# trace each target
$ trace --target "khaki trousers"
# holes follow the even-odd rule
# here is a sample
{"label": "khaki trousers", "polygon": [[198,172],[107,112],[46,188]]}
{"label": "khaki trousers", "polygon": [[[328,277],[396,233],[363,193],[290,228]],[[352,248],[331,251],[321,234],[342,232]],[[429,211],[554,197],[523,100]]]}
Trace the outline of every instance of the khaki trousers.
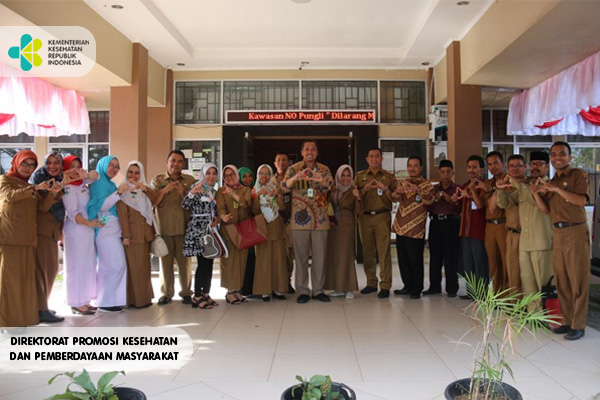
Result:
{"label": "khaki trousers", "polygon": [[[529,295],[541,291],[543,286],[547,284],[553,273],[552,270],[552,250],[543,250],[539,251],[519,251],[520,273],[522,291],[524,295]],[[541,309],[541,301],[536,302],[538,303],[531,305],[535,309]]]}
{"label": "khaki trousers", "polygon": [[39,312],[48,310],[48,301],[59,269],[58,250],[58,245],[56,241],[46,236],[37,235],[36,258],[36,265],[35,274],[37,295],[38,307]]}
{"label": "khaki trousers", "polygon": [[162,236],[170,252],[165,256],[161,258],[161,268],[160,272],[161,284],[161,290],[162,294],[170,298],[174,297],[174,261],[176,260],[178,266],[179,278],[181,289],[179,293],[180,297],[193,295],[191,288],[191,267],[189,262],[189,258],[183,255],[184,235],[170,236]]}
{"label": "khaki trousers", "polygon": [[504,282],[506,287],[504,289],[510,288],[512,293],[521,293],[522,291],[521,287],[519,253],[519,242],[520,234],[514,232],[508,231],[506,235],[506,261],[505,278]]}
{"label": "khaki trousers", "polygon": [[506,264],[506,232],[505,223],[499,224],[486,223],[485,234],[485,246],[488,258],[490,277],[492,280],[495,292],[499,292],[505,288],[507,281],[505,284]]}
{"label": "khaki trousers", "polygon": [[309,287],[309,255],[312,256],[311,276],[312,288],[312,295],[315,296],[324,292],[325,276],[325,261],[328,230],[292,230],[292,235],[294,251],[296,262],[295,284],[298,295],[310,295],[311,291]]}
{"label": "khaki trousers", "polygon": [[572,329],[585,329],[589,300],[590,262],[590,238],[588,225],[586,223],[577,226],[559,229],[553,227],[553,244],[552,259],[561,310],[564,325],[570,325]]}
{"label": "khaki trousers", "polygon": [[361,215],[359,218],[359,232],[361,241],[363,248],[363,260],[365,273],[367,280],[367,286],[378,288],[378,280],[376,270],[377,266],[376,255],[379,255],[380,269],[380,280],[379,285],[380,289],[390,290],[392,285],[392,276],[391,249],[390,237],[391,233],[391,213],[387,212],[374,215]]}

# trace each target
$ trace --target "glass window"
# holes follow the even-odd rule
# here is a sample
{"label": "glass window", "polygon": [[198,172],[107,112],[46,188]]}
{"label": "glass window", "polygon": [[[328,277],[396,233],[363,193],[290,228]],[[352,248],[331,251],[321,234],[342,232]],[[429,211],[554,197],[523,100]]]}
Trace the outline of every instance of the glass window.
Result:
{"label": "glass window", "polygon": [[109,111],[89,111],[90,124],[90,128],[91,132],[88,139],[89,143],[104,142],[109,143]]}
{"label": "glass window", "polygon": [[50,143],[85,143],[88,135],[84,135],[72,134],[73,135],[69,135],[54,137],[50,137],[49,140]]}
{"label": "glass window", "polygon": [[426,123],[426,118],[425,106],[426,108],[425,82],[401,81],[380,81],[380,88],[381,122],[388,123]]}
{"label": "glass window", "polygon": [[8,173],[11,167],[11,160],[19,151],[24,150],[32,150],[32,147],[28,146],[22,146],[20,147],[0,147],[0,175]]}
{"label": "glass window", "polygon": [[107,145],[94,144],[88,146],[88,171],[95,170],[98,162],[102,157],[109,155],[109,146]]}
{"label": "glass window", "polygon": [[210,82],[176,82],[176,108],[175,112],[176,118],[176,124],[221,124],[220,111],[221,82],[217,81]]}
{"label": "glass window", "polygon": [[0,135],[0,143],[34,143],[34,137],[23,132],[18,135],[14,136],[4,135]]}
{"label": "glass window", "polygon": [[426,141],[422,140],[395,140],[383,139],[379,142],[384,156],[384,160],[391,158],[393,153],[394,162],[393,169],[389,168],[384,168],[394,172],[397,177],[404,177],[408,176],[406,169],[406,162],[408,157],[415,155],[420,156],[423,162],[423,172],[426,177],[428,169],[427,166],[426,145]]}
{"label": "glass window", "polygon": [[[579,143],[583,142],[596,143],[600,142],[600,137],[596,137],[580,135],[567,135],[567,141],[569,144],[574,143]],[[550,140],[551,144],[555,140]]]}
{"label": "glass window", "polygon": [[377,85],[375,81],[302,81],[302,109],[325,110],[350,110],[354,109],[363,110],[377,110]]}
{"label": "glass window", "polygon": [[508,110],[492,110],[492,118],[493,140],[495,142],[513,142],[513,136],[507,135],[507,128]]}
{"label": "glass window", "polygon": [[483,142],[487,142],[491,141],[491,110],[482,110],[482,140]]}
{"label": "glass window", "polygon": [[[511,144],[499,144],[495,143],[493,146],[493,151],[498,151],[503,155],[504,161],[505,162],[510,155],[514,154],[514,146]],[[485,156],[484,154],[484,158],[485,160]]]}
{"label": "glass window", "polygon": [[214,164],[220,167],[220,141],[214,140],[177,140],[175,143],[175,149],[181,150],[185,153],[191,152],[192,158],[186,158],[185,172],[193,176],[197,179],[203,164],[209,162]]}
{"label": "glass window", "polygon": [[587,205],[594,205],[598,193],[600,177],[600,148],[596,147],[584,147],[572,146],[572,160],[570,165],[573,167],[582,169],[588,173],[589,181],[589,193],[590,199]]}
{"label": "glass window", "polygon": [[223,106],[224,112],[231,110],[295,110],[299,109],[299,81],[226,81],[223,86]]}
{"label": "glass window", "polygon": [[542,135],[528,136],[518,135],[514,137],[516,137],[516,141],[519,143],[547,143],[549,148],[552,143],[554,138],[550,135]]}
{"label": "glass window", "polygon": [[51,149],[52,150],[58,151],[63,157],[63,158],[69,155],[74,155],[78,157],[82,160],[85,160],[84,155],[84,151],[83,147],[62,147],[52,146]]}

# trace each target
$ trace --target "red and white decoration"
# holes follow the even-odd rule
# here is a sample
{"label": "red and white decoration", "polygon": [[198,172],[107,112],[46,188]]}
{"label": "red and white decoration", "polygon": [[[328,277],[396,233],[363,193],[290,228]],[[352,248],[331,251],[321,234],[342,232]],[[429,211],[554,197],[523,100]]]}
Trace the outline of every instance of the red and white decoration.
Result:
{"label": "red and white decoration", "polygon": [[40,136],[51,137],[75,134],[90,134],[89,116],[84,98],[72,90],[61,89],[47,82],[0,64],[0,135],[6,135],[15,136],[23,132],[31,136]]}
{"label": "red and white decoration", "polygon": [[508,133],[514,135],[571,135],[600,136],[600,52],[597,52],[575,65],[561,72],[538,85],[517,95],[511,100],[508,119]]}

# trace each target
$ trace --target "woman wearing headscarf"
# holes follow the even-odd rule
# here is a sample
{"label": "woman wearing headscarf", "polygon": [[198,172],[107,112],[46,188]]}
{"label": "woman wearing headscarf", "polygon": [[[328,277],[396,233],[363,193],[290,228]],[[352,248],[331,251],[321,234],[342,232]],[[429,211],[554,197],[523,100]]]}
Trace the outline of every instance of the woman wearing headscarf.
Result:
{"label": "woman wearing headscarf", "polygon": [[102,229],[96,229],[96,247],[98,264],[97,283],[97,302],[100,310],[107,312],[122,312],[126,302],[126,273],[127,267],[125,254],[122,241],[122,233],[118,218],[116,204],[120,199],[120,195],[130,189],[127,182],[118,188],[112,180],[118,173],[120,169],[119,160],[115,157],[111,155],[99,159],[96,169],[100,178],[90,186],[90,200],[87,207],[89,218],[94,219],[98,218],[102,225]]}
{"label": "woman wearing headscarf", "polygon": [[238,169],[233,165],[227,165],[223,170],[224,187],[219,188],[217,195],[217,213],[222,222],[220,231],[226,243],[229,253],[229,257],[221,259],[221,286],[227,288],[226,301],[231,304],[238,304],[248,301],[241,295],[240,290],[243,284],[248,249],[241,250],[237,249],[233,244],[224,227],[225,225],[236,224],[250,217],[249,210],[251,203],[251,189],[240,184]]}
{"label": "woman wearing headscarf", "polygon": [[219,304],[211,298],[210,293],[213,270],[213,259],[207,259],[202,255],[203,247],[200,239],[207,230],[208,226],[216,227],[218,223],[215,186],[218,178],[218,170],[215,164],[205,163],[201,169],[198,181],[193,184],[190,190],[182,201],[182,208],[190,210],[191,215],[186,228],[183,251],[184,256],[189,257],[197,256],[197,265],[194,284],[194,296],[191,301],[192,308],[209,309]]}
{"label": "woman wearing headscarf", "polygon": [[270,301],[270,295],[277,299],[283,300],[287,299],[282,293],[286,291],[289,284],[286,260],[285,237],[285,226],[282,218],[279,214],[279,210],[284,208],[283,198],[273,177],[273,171],[269,165],[263,164],[257,170],[258,179],[254,187],[252,195],[252,211],[255,215],[262,214],[267,222],[267,240],[256,246],[256,269],[254,275],[253,289],[255,294],[261,294],[263,301]]}
{"label": "woman wearing headscarf", "polygon": [[353,189],[353,170],[349,165],[345,164],[338,168],[335,178],[336,185],[331,195],[331,202],[333,206],[336,224],[331,226],[328,237],[326,261],[327,266],[325,288],[335,290],[330,296],[346,296],[346,298],[354,298],[353,291],[358,290],[355,260],[355,250],[354,246],[355,240],[356,213],[358,206]]}
{"label": "woman wearing headscarf", "polygon": [[74,314],[90,315],[95,313],[96,308],[90,304],[91,300],[96,298],[96,282],[97,278],[96,263],[96,253],[94,241],[94,229],[102,226],[97,219],[88,218],[87,208],[90,197],[88,174],[82,168],[81,160],[76,156],[70,155],[63,158],[63,167],[64,175],[74,178],[64,188],[64,194],[62,198],[66,214],[63,231],[64,261],[66,276],[67,302]]}
{"label": "woman wearing headscarf", "polygon": [[[248,296],[252,297],[253,293],[253,284],[255,271],[256,257],[255,246],[249,248],[247,257],[243,283],[242,287],[240,291],[242,295],[248,297]],[[248,167],[241,167],[239,170],[240,183],[244,186],[252,190],[255,181],[253,172]]]}
{"label": "woman wearing headscarf", "polygon": [[[53,285],[59,270],[58,243],[62,238],[62,230],[65,217],[65,210],[63,202],[59,200],[49,208],[37,208],[37,232],[36,265],[35,275],[39,316],[40,322],[46,322],[50,323],[63,321],[64,317],[57,316],[49,310],[48,303],[52,290]],[[62,157],[56,150],[46,155],[43,166],[31,175],[30,183],[35,184],[46,182],[50,185],[58,184],[63,180]],[[40,195],[44,198],[50,195],[49,191],[40,191]]]}
{"label": "woman wearing headscarf", "polygon": [[123,193],[121,197],[121,201],[117,202],[117,212],[122,234],[122,243],[124,247],[127,264],[127,301],[127,305],[137,308],[144,308],[152,305],[152,300],[154,296],[151,279],[150,243],[154,238],[152,201],[156,199],[157,195],[155,191],[146,185],[144,166],[140,161],[134,160],[127,164],[126,177],[122,184],[128,186],[130,190]]}
{"label": "woman wearing headscarf", "polygon": [[52,188],[53,195],[43,200],[37,190],[48,190],[50,185],[46,182],[34,186],[28,183],[29,178],[37,166],[37,156],[31,151],[25,150],[19,152],[12,158],[10,171],[0,177],[0,327],[13,327],[35,325],[39,323],[39,319],[35,275],[35,249],[37,242],[37,231],[36,210],[40,201],[42,206],[48,206],[56,202],[54,198],[60,186]]}

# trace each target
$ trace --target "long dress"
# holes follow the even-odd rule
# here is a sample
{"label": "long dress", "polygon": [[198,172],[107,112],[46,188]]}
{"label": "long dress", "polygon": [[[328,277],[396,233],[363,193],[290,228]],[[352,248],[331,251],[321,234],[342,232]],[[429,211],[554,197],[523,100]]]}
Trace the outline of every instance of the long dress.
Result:
{"label": "long dress", "polygon": [[122,242],[122,233],[118,218],[113,215],[110,210],[120,199],[118,194],[115,192],[106,198],[98,214],[99,219],[104,217],[106,221],[105,225],[99,229],[95,240],[98,260],[97,291],[97,302],[99,307],[115,307],[126,305],[126,276],[127,266],[124,248]]}
{"label": "long dress", "polygon": [[327,266],[325,288],[334,290],[338,292],[358,291],[358,286],[355,261],[355,240],[356,218],[355,212],[356,202],[351,190],[347,190],[341,197],[338,204],[334,204],[334,208],[339,208],[339,213],[340,217],[336,226],[331,226],[328,237],[326,261],[325,265]]}
{"label": "long dress", "polygon": [[251,191],[249,187],[242,186],[234,191],[242,199],[241,203],[234,202],[233,197],[229,195],[224,195],[224,187],[219,188],[217,195],[217,211],[218,215],[225,214],[231,214],[232,218],[229,222],[221,224],[220,233],[224,239],[229,252],[228,258],[221,258],[221,286],[233,290],[239,290],[243,285],[246,261],[248,249],[238,250],[233,244],[224,227],[225,225],[234,224],[243,221],[249,217],[249,207],[251,203]]}
{"label": "long dress", "polygon": [[[127,291],[127,305],[137,307],[143,307],[150,304],[154,296],[151,279],[151,271],[150,242],[155,238],[155,232],[153,226],[148,224],[145,219],[139,211],[121,201],[117,202],[117,210],[120,226],[124,237],[130,237],[130,246],[124,248],[127,264]],[[152,202],[156,197],[155,190],[148,188],[145,194]]]}
{"label": "long dress", "polygon": [[[286,257],[286,246],[285,239],[286,229],[281,215],[278,215],[276,219],[267,224],[267,240],[256,246],[256,264],[253,285],[253,293],[265,295],[270,294],[274,291],[281,292],[286,292],[289,284]],[[259,196],[252,200],[252,212],[256,215],[261,213]],[[284,203],[280,196],[276,197],[280,210],[284,208]]]}
{"label": "long dress", "polygon": [[64,259],[66,275],[67,304],[72,307],[81,307],[97,297],[97,272],[96,253],[94,241],[94,230],[84,225],[77,224],[74,217],[78,214],[88,220],[87,206],[90,198],[89,188],[85,185],[66,185],[62,199],[66,212],[66,218],[63,230],[64,246]]}
{"label": "long dress", "polygon": [[36,210],[41,199],[39,195],[30,184],[11,176],[1,175],[0,181],[0,327],[16,327],[34,325],[39,324],[37,296],[35,282],[35,249],[37,242]]}

